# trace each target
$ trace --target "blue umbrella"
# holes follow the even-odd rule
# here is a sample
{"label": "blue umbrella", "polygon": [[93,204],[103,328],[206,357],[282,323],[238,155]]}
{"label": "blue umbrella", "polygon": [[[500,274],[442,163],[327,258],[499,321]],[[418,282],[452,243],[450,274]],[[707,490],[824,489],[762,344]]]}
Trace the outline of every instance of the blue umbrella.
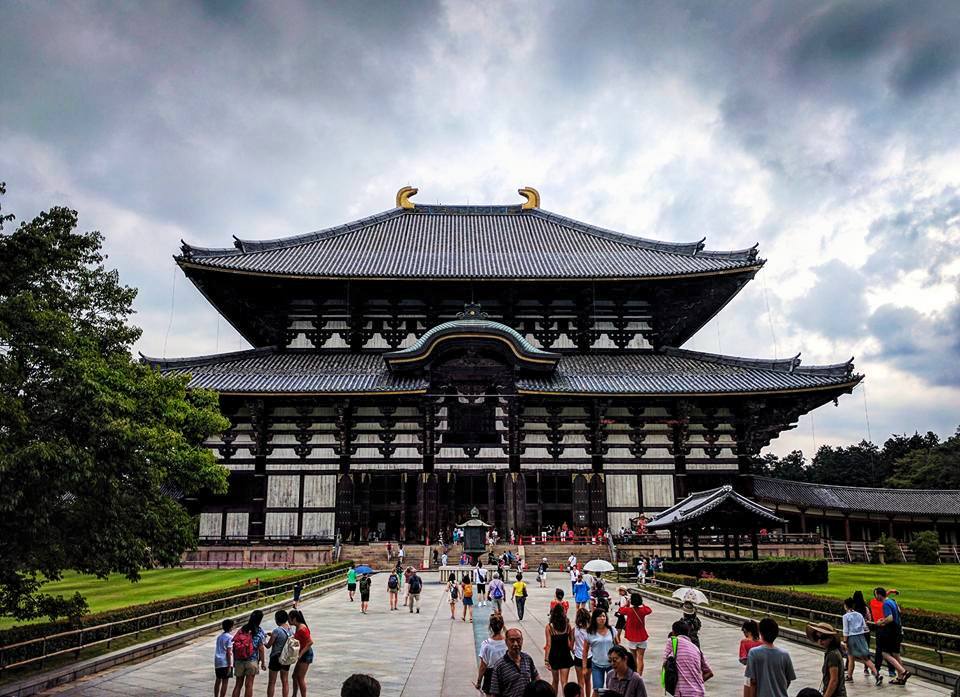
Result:
{"label": "blue umbrella", "polygon": [[372,574],[376,572],[369,566],[367,565],[362,565],[355,568],[356,573],[361,574]]}

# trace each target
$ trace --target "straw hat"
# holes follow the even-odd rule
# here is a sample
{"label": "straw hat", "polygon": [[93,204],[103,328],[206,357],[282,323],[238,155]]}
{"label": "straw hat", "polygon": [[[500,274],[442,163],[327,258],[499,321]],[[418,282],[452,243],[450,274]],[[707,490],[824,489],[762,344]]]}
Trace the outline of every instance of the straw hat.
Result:
{"label": "straw hat", "polygon": [[684,614],[696,614],[696,608],[694,604],[690,601],[684,601],[681,607]]}
{"label": "straw hat", "polygon": [[813,641],[817,641],[824,636],[836,636],[837,632],[830,624],[821,622],[808,624],[805,631],[808,638]]}

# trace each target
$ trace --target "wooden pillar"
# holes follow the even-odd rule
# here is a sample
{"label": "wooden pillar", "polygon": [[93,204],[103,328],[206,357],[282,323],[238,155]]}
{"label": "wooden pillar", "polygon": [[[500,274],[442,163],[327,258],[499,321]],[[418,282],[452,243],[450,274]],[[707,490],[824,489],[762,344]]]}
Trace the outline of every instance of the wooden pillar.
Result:
{"label": "wooden pillar", "polygon": [[493,527],[496,527],[496,473],[489,473],[486,478],[487,480],[487,498],[488,510],[486,522]]}
{"label": "wooden pillar", "polygon": [[806,509],[800,508],[800,519],[801,533],[807,533],[807,528]]}
{"label": "wooden pillar", "polygon": [[678,530],[679,540],[678,550],[679,548],[679,555],[680,559],[685,559],[685,528],[679,526]]}
{"label": "wooden pillar", "polygon": [[693,547],[693,554],[694,560],[700,560],[700,555],[699,544],[700,528],[694,528],[692,532],[693,537],[692,541]]}
{"label": "wooden pillar", "polygon": [[752,557],[755,561],[759,558],[758,547],[757,532],[754,526],[751,530],[751,542]]}
{"label": "wooden pillar", "polygon": [[740,530],[734,530],[734,551],[735,559],[739,560],[741,558],[740,541]]}
{"label": "wooden pillar", "polygon": [[894,539],[894,527],[893,518],[891,515],[888,519],[888,532],[887,536],[891,539]]}
{"label": "wooden pillar", "polygon": [[677,555],[676,535],[675,531],[672,527],[670,530],[670,551],[671,559],[675,559]]}
{"label": "wooden pillar", "polygon": [[850,544],[852,540],[850,519],[848,514],[844,514],[844,527],[845,543]]}
{"label": "wooden pillar", "polygon": [[[406,541],[407,501],[407,477],[406,473],[401,473],[400,503],[399,538],[400,541]],[[415,533],[419,539],[423,539],[424,531],[421,529]]]}
{"label": "wooden pillar", "polygon": [[729,531],[725,528],[723,530],[723,536],[724,558],[726,559],[730,559]]}

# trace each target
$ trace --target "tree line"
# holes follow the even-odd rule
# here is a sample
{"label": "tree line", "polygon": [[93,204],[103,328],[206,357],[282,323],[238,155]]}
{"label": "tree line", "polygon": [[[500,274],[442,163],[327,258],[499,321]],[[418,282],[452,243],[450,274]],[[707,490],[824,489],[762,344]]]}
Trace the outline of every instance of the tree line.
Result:
{"label": "tree line", "polygon": [[867,440],[848,446],[821,446],[809,463],[801,450],[795,450],[782,457],[772,454],[767,454],[753,460],[752,474],[810,483],[888,488],[940,489],[960,489],[960,426],[954,434],[943,441],[935,432],[893,435],[880,446]]}

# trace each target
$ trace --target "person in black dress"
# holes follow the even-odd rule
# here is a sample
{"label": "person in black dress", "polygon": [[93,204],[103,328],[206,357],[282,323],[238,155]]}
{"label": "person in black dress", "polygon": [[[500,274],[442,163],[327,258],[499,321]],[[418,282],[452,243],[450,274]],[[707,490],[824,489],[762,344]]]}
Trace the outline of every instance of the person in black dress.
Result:
{"label": "person in black dress", "polygon": [[574,664],[572,651],[574,644],[574,632],[562,604],[556,604],[550,612],[550,620],[545,629],[545,663],[551,671],[553,687],[555,694],[559,686],[567,683],[570,669]]}

